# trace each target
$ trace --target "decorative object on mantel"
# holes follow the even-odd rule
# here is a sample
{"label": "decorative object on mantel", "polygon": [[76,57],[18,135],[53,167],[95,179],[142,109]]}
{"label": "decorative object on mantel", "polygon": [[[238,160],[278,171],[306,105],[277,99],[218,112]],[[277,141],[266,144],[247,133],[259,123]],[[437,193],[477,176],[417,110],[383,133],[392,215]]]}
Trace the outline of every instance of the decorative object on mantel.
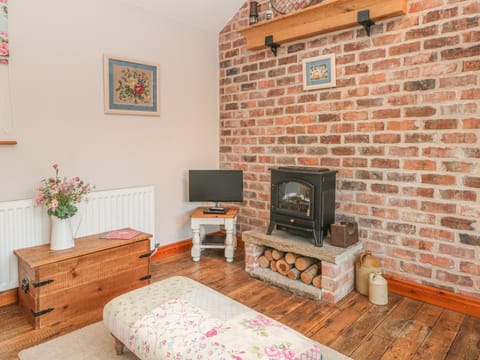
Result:
{"label": "decorative object on mantel", "polygon": [[78,210],[76,204],[80,203],[91,190],[91,186],[78,177],[68,179],[65,177],[62,179],[58,176],[59,170],[58,164],[54,164],[55,176],[48,179],[42,180],[43,185],[39,188],[35,201],[37,205],[46,207],[51,220],[51,239],[50,246],[51,250],[62,250],[74,247],[74,240],[70,222],[70,218],[74,216]]}
{"label": "decorative object on mantel", "polygon": [[330,53],[330,55],[322,56],[303,60],[303,90],[314,90],[318,89],[336,87],[336,72],[335,55]]}
{"label": "decorative object on mantel", "polygon": [[270,3],[274,11],[278,14],[283,15],[306,8],[314,3],[318,3],[322,1],[314,0],[270,0]]}
{"label": "decorative object on mantel", "polygon": [[272,5],[271,2],[269,2],[268,7],[265,13],[265,20],[270,20],[272,19],[274,14],[273,13]]}
{"label": "decorative object on mantel", "polygon": [[249,25],[252,25],[257,23],[258,21],[258,2],[256,1],[252,1],[250,2],[249,21]]}
{"label": "decorative object on mantel", "polygon": [[9,52],[8,29],[8,0],[0,0],[0,64],[8,64],[9,60]]}
{"label": "decorative object on mantel", "polygon": [[406,0],[329,0],[276,18],[243,28],[238,31],[247,39],[247,48],[250,50],[258,50],[265,47],[265,37],[271,35],[277,44],[281,44],[321,34],[359,26],[359,22],[358,13],[369,9],[369,14],[368,18],[372,21],[376,21],[406,14]]}
{"label": "decorative object on mantel", "polygon": [[159,65],[157,64],[105,55],[104,58],[104,98],[105,114],[141,115],[156,116],[160,116],[159,87]]}

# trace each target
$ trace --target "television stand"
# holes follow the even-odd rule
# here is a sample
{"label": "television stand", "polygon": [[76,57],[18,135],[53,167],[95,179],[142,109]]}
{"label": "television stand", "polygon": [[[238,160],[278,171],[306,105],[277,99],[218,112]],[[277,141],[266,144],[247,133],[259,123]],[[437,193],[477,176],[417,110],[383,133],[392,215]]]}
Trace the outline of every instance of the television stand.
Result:
{"label": "television stand", "polygon": [[[192,245],[191,254],[194,261],[200,261],[201,250],[208,248],[224,249],[224,254],[227,262],[233,262],[234,252],[236,245],[236,222],[238,211],[238,209],[232,208],[227,209],[227,213],[221,213],[207,214],[204,208],[198,208],[191,214],[191,226],[193,235],[192,240]],[[206,225],[219,225],[225,227],[226,234],[223,242],[213,241],[207,237],[207,240],[200,233],[200,228]]]}

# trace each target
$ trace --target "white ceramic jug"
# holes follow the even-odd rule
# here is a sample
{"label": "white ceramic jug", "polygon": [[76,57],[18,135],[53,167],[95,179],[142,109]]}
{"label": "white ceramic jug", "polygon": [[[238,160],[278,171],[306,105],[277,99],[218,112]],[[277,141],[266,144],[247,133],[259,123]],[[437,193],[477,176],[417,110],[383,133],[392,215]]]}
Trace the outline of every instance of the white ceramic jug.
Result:
{"label": "white ceramic jug", "polygon": [[380,272],[369,273],[369,301],[376,305],[384,305],[388,304],[388,290],[387,281]]}
{"label": "white ceramic jug", "polygon": [[51,234],[50,249],[55,251],[58,250],[62,250],[71,248],[75,246],[75,244],[70,222],[70,218],[64,219],[60,219],[55,216],[50,216],[51,220]]}

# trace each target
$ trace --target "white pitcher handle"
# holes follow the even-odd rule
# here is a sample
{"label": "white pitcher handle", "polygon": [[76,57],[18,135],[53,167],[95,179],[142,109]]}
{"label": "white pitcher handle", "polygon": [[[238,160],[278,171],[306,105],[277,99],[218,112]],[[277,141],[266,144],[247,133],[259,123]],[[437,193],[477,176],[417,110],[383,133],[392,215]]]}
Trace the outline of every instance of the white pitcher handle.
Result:
{"label": "white pitcher handle", "polygon": [[73,233],[73,237],[76,238],[81,224],[83,219],[82,215],[81,214],[77,214],[77,215],[79,218],[78,224],[77,224],[76,228]]}

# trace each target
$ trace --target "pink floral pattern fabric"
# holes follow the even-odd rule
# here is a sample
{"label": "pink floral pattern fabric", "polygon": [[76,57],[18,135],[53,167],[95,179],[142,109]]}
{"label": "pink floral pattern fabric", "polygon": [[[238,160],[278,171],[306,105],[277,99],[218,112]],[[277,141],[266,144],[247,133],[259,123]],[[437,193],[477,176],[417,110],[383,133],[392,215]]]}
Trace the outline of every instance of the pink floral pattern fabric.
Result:
{"label": "pink floral pattern fabric", "polygon": [[8,17],[8,4],[7,0],[0,0],[0,64],[8,64],[9,52],[8,29],[7,23]]}
{"label": "pink floral pattern fabric", "polygon": [[200,289],[202,285],[185,277],[179,277],[177,276],[140,288],[117,297],[105,305],[103,312],[103,321],[112,334],[125,344],[128,344],[130,336],[130,330],[136,321],[142,318],[156,308],[170,300]]}
{"label": "pink floral pattern fabric", "polygon": [[223,346],[210,340],[214,335],[213,329],[219,329],[222,325],[218,319],[213,318],[205,311],[187,302],[177,299],[173,299],[160,307],[153,310],[143,318],[136,322],[131,329],[129,342],[127,346],[130,350],[142,359],[177,359],[189,357],[197,359],[225,359],[229,358]]}
{"label": "pink floral pattern fabric", "polygon": [[[265,360],[341,360],[349,358],[308,338],[288,327],[262,314],[257,312],[194,281],[183,277],[172,277],[144,288],[136,290],[111,301],[104,309],[104,321],[113,334],[118,338],[135,354],[142,360],[175,359],[196,360],[248,360],[252,359]],[[159,297],[152,300],[151,295]]]}

